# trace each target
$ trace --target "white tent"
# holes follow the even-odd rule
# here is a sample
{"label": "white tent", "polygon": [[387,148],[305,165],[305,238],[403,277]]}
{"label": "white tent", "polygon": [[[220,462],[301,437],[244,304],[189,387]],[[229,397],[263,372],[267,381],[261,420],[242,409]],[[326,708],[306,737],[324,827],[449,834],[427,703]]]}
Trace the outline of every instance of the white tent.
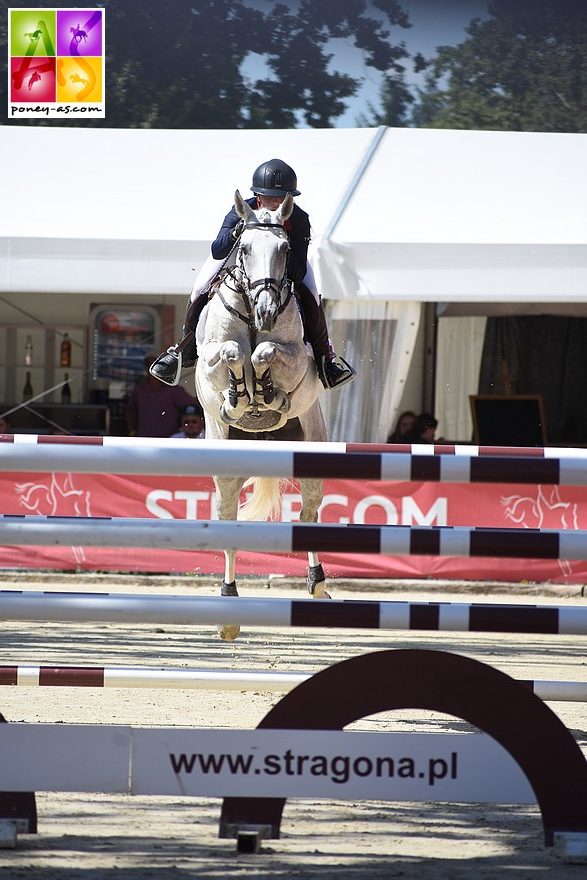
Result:
{"label": "white tent", "polygon": [[192,284],[192,268],[202,264],[225,213],[231,207],[235,187],[248,197],[252,171],[263,159],[283,155],[296,168],[302,192],[300,203],[310,213],[315,233],[319,238],[337,208],[354,173],[376,132],[369,130],[200,131],[34,128],[0,127],[0,189],[5,210],[0,215],[0,291],[50,291],[88,293],[187,294]]}
{"label": "white tent", "polygon": [[[325,398],[330,406],[331,436],[347,439],[383,439],[401,403],[416,341],[422,302],[449,303],[448,309],[485,313],[499,303],[530,309],[546,302],[548,310],[587,302],[587,228],[583,218],[587,194],[587,135],[396,129],[355,129],[252,131],[182,131],[40,128],[5,126],[0,129],[0,183],[4,209],[0,214],[0,293],[56,293],[177,296],[180,314],[196,270],[205,258],[236,187],[247,195],[252,169],[264,159],[279,155],[295,167],[302,194],[297,201],[310,213],[313,227],[312,260],[324,298],[335,301],[330,311],[332,333],[340,350],[359,367],[361,381]],[[437,387],[437,411],[448,412],[443,432],[458,437],[468,392],[475,390],[480,335],[479,322],[470,318],[470,350],[441,340],[442,384]],[[447,383],[451,389],[450,399],[442,396]]]}
{"label": "white tent", "polygon": [[387,129],[356,187],[349,195],[339,220],[328,235],[326,263],[332,265],[337,256],[349,294],[405,300],[459,302],[584,301],[587,290],[587,227],[585,223],[585,200],[587,196],[587,137],[583,135],[407,129]]}

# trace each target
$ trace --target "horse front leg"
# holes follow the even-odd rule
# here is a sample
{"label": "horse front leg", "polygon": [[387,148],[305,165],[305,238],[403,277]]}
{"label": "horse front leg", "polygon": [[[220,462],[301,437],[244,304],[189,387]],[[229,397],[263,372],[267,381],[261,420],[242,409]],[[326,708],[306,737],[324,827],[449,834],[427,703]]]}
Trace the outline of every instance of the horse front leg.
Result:
{"label": "horse front leg", "polygon": [[272,342],[266,342],[258,345],[252,354],[251,358],[254,374],[254,399],[257,404],[285,415],[289,411],[291,404],[289,396],[279,388],[274,386],[270,367],[280,358],[278,346]]}
{"label": "horse front leg", "polygon": [[[319,479],[306,479],[300,481],[302,497],[302,509],[300,513],[300,522],[318,522],[318,510],[323,498],[323,481]],[[330,599],[331,597],[325,588],[326,578],[317,553],[309,551],[308,561],[307,589],[312,597],[318,599]]]}
{"label": "horse front leg", "polygon": [[220,346],[219,357],[226,367],[228,372],[228,389],[223,391],[224,401],[220,409],[220,415],[223,421],[229,425],[237,423],[244,413],[250,402],[250,397],[246,385],[244,363],[245,365],[245,355],[239,344],[234,341],[227,341]]}
{"label": "horse front leg", "polygon": [[[216,487],[218,519],[223,520],[229,520],[236,521],[237,517],[239,497],[245,478],[220,478],[214,477]],[[224,551],[225,565],[224,577],[221,589],[221,596],[237,597],[238,593],[235,576],[236,568],[236,550],[228,549]],[[240,626],[236,624],[224,624],[217,627],[219,635],[222,640],[233,641],[240,635]]]}

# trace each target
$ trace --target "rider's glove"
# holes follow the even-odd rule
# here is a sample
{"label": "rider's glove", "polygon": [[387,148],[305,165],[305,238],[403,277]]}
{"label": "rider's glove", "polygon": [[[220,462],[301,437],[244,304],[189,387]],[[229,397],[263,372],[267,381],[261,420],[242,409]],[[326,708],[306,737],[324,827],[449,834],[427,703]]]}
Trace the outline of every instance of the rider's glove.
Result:
{"label": "rider's glove", "polygon": [[240,219],[232,231],[231,235],[235,241],[239,238],[243,231],[245,226],[244,220]]}

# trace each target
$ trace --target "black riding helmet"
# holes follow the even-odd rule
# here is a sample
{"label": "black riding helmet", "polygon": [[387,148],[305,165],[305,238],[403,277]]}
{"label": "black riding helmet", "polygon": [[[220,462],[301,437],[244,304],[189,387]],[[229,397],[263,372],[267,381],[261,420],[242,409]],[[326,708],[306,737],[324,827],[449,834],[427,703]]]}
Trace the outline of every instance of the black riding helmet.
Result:
{"label": "black riding helmet", "polygon": [[251,189],[253,193],[275,197],[284,196],[289,192],[294,196],[301,194],[297,187],[297,178],[294,170],[282,160],[272,159],[261,164],[253,173]]}

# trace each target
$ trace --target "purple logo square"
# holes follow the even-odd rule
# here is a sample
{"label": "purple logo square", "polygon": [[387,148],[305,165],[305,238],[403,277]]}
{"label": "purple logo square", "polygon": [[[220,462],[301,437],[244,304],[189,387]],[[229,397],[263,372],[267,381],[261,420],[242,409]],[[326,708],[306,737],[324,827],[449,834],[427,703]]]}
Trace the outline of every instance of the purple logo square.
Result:
{"label": "purple logo square", "polygon": [[101,10],[91,9],[80,9],[76,10],[57,10],[57,56],[101,56],[102,52],[103,38],[102,32],[103,26],[103,16]]}

